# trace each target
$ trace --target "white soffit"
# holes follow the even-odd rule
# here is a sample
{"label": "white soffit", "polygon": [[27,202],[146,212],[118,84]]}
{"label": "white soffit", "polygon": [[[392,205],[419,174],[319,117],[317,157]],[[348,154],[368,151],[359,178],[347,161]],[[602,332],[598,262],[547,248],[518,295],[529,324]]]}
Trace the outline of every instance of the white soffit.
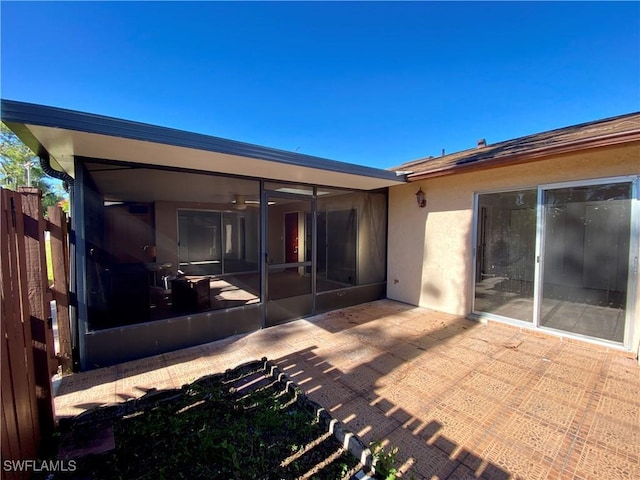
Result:
{"label": "white soffit", "polygon": [[345,172],[217,152],[129,138],[70,130],[47,126],[25,125],[33,135],[66,172],[73,176],[73,158],[77,156],[142,164],[163,166],[259,178],[271,180],[297,182],[365,190],[371,190],[405,183],[404,175],[393,178],[385,178]]}

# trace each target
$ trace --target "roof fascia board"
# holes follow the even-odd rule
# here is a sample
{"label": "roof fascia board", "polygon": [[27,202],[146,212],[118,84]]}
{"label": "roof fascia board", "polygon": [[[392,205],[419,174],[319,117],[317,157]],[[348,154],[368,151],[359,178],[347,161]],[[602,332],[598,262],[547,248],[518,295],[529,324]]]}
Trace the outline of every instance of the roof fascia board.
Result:
{"label": "roof fascia board", "polygon": [[413,173],[407,175],[408,182],[414,182],[419,180],[456,174],[514,165],[543,160],[552,156],[569,154],[584,150],[607,147],[636,142],[640,142],[640,131],[632,131],[608,135],[595,138],[583,139],[557,145],[545,147],[530,151],[482,161],[453,165],[430,171]]}
{"label": "roof fascia board", "polygon": [[170,145],[277,162],[287,165],[301,166],[323,170],[375,178],[402,183],[406,179],[390,171],[302,154],[216,137],[164,127],[64,109],[2,99],[2,120],[10,124],[36,125],[63,129]]}

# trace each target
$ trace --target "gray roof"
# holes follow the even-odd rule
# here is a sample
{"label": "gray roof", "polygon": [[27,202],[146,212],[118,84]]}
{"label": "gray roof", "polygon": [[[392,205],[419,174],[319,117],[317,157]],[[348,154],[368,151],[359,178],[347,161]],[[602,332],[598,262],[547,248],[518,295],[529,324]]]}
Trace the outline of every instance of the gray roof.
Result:
{"label": "gray roof", "polygon": [[[224,171],[252,177],[251,172],[264,172],[264,168],[255,168],[257,159],[269,165],[274,174],[268,178],[276,180],[297,181],[308,177],[308,183],[317,183],[313,172],[322,172],[322,179],[331,179],[333,173],[338,186],[358,188],[377,188],[405,182],[405,178],[387,170],[369,167],[212,136],[110,117],[46,106],[3,99],[1,103],[3,121],[37,154],[47,154],[72,175],[72,160],[74,156],[105,158],[105,147],[98,148],[98,137],[109,140],[114,146],[116,142],[127,140],[135,142],[136,148],[144,148],[146,144],[165,145],[191,151],[211,153],[208,163],[198,162],[206,170],[217,171],[217,164],[223,165],[222,158],[235,160],[238,172]],[[136,162],[138,158],[106,158],[106,159]],[[181,167],[181,157],[177,155],[175,167]],[[64,150],[60,146],[66,143],[71,146]],[[91,149],[91,140],[95,140],[95,148]],[[358,182],[355,177],[363,177]]]}

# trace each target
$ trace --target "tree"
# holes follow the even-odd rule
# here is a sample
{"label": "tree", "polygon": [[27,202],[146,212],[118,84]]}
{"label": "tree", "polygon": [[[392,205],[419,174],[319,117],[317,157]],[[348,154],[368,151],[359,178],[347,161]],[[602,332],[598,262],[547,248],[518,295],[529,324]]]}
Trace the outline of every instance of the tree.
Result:
{"label": "tree", "polygon": [[33,153],[3,122],[1,128],[0,158],[1,162],[0,175],[0,186],[16,191],[21,186],[30,186],[39,188],[43,193],[43,208],[46,214],[47,207],[56,205],[61,202],[68,210],[68,196],[62,185],[62,181],[46,175],[42,169],[38,158]]}

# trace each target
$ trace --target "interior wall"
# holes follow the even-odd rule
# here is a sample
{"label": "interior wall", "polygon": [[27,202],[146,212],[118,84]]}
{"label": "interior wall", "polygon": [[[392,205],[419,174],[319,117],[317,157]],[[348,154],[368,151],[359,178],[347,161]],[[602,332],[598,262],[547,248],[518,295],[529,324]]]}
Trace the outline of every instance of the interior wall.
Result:
{"label": "interior wall", "polygon": [[[545,184],[640,174],[639,142],[628,145],[602,148],[519,165],[439,177],[389,188],[389,216],[387,294],[389,298],[459,315],[466,315],[471,312],[472,304],[474,193],[511,189],[526,189]],[[415,193],[420,187],[426,194],[427,204],[425,208],[417,208]],[[640,336],[640,327],[636,308],[636,323],[634,343],[637,347]]]}

